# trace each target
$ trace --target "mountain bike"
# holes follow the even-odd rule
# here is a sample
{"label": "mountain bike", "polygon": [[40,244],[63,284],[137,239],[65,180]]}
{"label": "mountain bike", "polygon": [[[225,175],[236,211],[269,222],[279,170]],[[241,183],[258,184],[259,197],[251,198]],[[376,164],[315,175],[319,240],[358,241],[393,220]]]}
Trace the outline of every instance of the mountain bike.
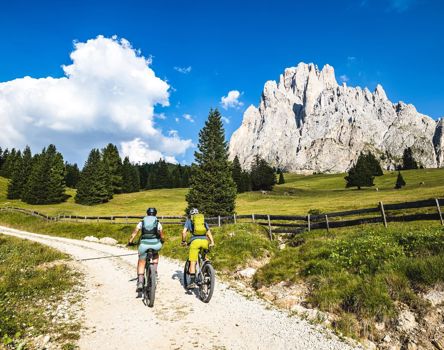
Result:
{"label": "mountain bike", "polygon": [[147,252],[146,262],[144,276],[144,284],[142,290],[142,294],[144,302],[148,307],[153,307],[155,298],[155,294],[157,281],[156,282],[157,277],[157,273],[156,273],[153,261],[153,257],[157,251],[152,249],[148,249]]}
{"label": "mountain bike", "polygon": [[[209,253],[209,249],[205,249],[201,248],[198,255],[198,260],[196,264],[196,273],[195,282],[199,290],[198,293],[199,299],[205,303],[207,303],[210,301],[213,294],[215,283],[215,271],[210,261],[206,259],[207,254]],[[188,286],[191,282],[191,278],[189,272],[190,262],[187,258],[184,269],[183,280],[184,288],[188,291]]]}

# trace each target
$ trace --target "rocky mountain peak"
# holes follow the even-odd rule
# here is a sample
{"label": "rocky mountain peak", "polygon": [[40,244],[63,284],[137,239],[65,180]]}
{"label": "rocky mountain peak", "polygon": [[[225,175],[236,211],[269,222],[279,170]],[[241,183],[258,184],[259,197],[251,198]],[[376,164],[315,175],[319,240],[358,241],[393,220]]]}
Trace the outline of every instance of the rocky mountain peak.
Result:
{"label": "rocky mountain peak", "polygon": [[387,168],[393,168],[399,163],[405,147],[412,147],[415,157],[425,167],[443,166],[443,147],[442,122],[438,123],[431,118],[417,112],[415,107],[401,102],[394,104],[389,101],[383,87],[378,84],[373,93],[366,88],[350,87],[345,84],[339,86],[336,80],[334,68],[326,64],[320,71],[315,64],[298,63],[298,66],[285,69],[278,82],[270,81],[265,83],[259,107],[249,106],[245,112],[242,125],[234,132],[230,141],[230,157],[237,155],[243,167],[249,168],[256,153],[275,166],[298,172],[343,172],[353,165],[361,151],[370,150],[378,156]]}

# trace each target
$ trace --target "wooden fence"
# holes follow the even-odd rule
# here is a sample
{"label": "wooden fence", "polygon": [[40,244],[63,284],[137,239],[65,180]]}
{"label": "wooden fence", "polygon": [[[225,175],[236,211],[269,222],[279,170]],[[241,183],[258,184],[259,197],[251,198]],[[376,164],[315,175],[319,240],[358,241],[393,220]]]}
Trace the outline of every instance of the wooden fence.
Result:
{"label": "wooden fence", "polygon": [[[271,240],[275,234],[293,235],[317,229],[325,229],[329,231],[334,228],[345,227],[371,223],[382,223],[386,228],[389,222],[404,222],[426,220],[438,220],[444,225],[441,208],[444,204],[444,199],[428,199],[419,201],[391,204],[384,204],[380,202],[376,207],[346,211],[317,214],[308,214],[304,216],[254,214],[248,215],[221,216],[205,218],[210,226],[219,226],[230,223],[253,222],[266,228]],[[96,222],[103,222],[127,224],[135,224],[141,220],[141,216],[128,215],[124,216],[89,216],[67,215],[50,216],[34,211],[21,208],[9,207],[4,207],[0,210],[17,211],[36,216],[53,221]],[[186,218],[182,216],[157,216],[164,225],[183,225]],[[412,209],[427,209],[413,214]]]}

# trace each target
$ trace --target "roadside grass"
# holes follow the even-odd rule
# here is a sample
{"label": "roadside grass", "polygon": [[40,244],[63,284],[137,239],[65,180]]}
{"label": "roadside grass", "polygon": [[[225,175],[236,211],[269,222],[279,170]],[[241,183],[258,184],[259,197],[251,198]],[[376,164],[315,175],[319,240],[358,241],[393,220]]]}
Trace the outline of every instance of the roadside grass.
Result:
{"label": "roadside grass", "polygon": [[[252,260],[261,260],[272,255],[276,250],[276,244],[270,241],[265,230],[257,225],[249,224],[225,225],[211,229],[215,242],[215,246],[210,252],[209,257],[213,265],[218,272],[228,273],[233,273],[237,270],[248,265]],[[188,248],[180,247],[182,227],[170,228],[176,230],[174,235],[169,234],[160,254],[184,261],[188,258]]]}
{"label": "roadside grass", "polygon": [[[322,212],[328,212],[371,207],[376,206],[380,200],[386,203],[393,203],[440,197],[444,196],[444,168],[439,169],[422,169],[403,171],[402,173],[407,185],[398,191],[394,189],[397,172],[386,172],[383,176],[375,178],[375,187],[359,190],[345,188],[344,174],[324,174],[307,176],[294,174],[285,174],[286,183],[282,185],[276,185],[274,190],[264,195],[260,192],[251,192],[238,194],[236,210],[238,214],[284,214],[305,215],[310,210],[318,210]],[[184,188],[174,189],[148,190],[135,193],[115,195],[110,202],[94,206],[85,206],[74,203],[75,189],[67,189],[67,194],[71,196],[65,203],[49,205],[32,206],[17,200],[6,200],[7,179],[0,177],[0,206],[14,206],[36,210],[49,215],[63,214],[68,215],[108,216],[115,215],[143,215],[147,207],[154,206],[158,209],[159,215],[182,215],[186,207],[185,196],[188,190]]]}
{"label": "roadside grass", "polygon": [[418,292],[444,281],[444,228],[437,223],[415,222],[417,223],[390,223],[388,230],[381,226],[369,225],[345,229],[336,229],[328,233],[324,231],[306,232],[297,239],[303,239],[306,243],[294,248],[290,246],[274,255],[269,264],[259,269],[254,279],[255,288],[259,288],[263,285],[270,286],[281,281],[298,282],[302,281],[308,284],[310,290],[307,301],[321,310],[332,312],[342,317],[334,325],[346,335],[358,337],[372,332],[370,321],[387,322],[393,319],[397,315],[396,302],[404,303],[421,315],[427,310],[427,303],[418,296]]}
{"label": "roadside grass", "polygon": [[64,264],[44,265],[61,259],[66,260],[68,256],[53,249],[37,243],[0,234],[0,343],[13,349],[23,343],[24,339],[34,338],[39,335],[55,332],[59,334],[59,340],[71,340],[77,336],[78,329],[66,329],[63,324],[53,324],[48,313],[48,305],[56,303],[68,291],[75,285],[76,274]]}
{"label": "roadside grass", "polygon": [[[259,260],[274,252],[275,244],[269,241],[266,231],[261,227],[251,224],[238,224],[212,228],[216,246],[210,254],[214,266],[221,271],[233,272],[237,268],[244,266],[251,260]],[[2,211],[0,215],[0,225],[26,230],[32,232],[77,239],[83,239],[87,236],[94,236],[98,238],[109,237],[116,239],[121,244],[126,244],[135,226],[131,225],[103,223],[48,222],[41,218],[15,212],[8,212]],[[181,234],[183,227],[178,225],[164,225],[166,241],[160,254],[183,261],[186,261],[189,249],[181,246]]]}

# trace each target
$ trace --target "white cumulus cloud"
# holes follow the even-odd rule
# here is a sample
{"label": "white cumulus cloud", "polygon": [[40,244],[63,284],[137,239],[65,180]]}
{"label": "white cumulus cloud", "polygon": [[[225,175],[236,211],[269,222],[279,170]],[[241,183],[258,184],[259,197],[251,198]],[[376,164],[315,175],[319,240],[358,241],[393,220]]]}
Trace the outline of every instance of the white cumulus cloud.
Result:
{"label": "white cumulus cloud", "polygon": [[118,144],[129,139],[136,144],[148,146],[150,160],[155,153],[160,157],[182,154],[192,145],[191,140],[181,140],[177,135],[168,138],[155,126],[154,118],[164,119],[165,115],[154,113],[154,106],[169,106],[169,84],[158,77],[151,67],[151,59],[143,57],[126,39],[110,38],[99,36],[84,42],[75,42],[73,51],[70,55],[72,63],[62,67],[64,76],[60,78],[38,78],[26,77],[0,83],[0,122],[2,126],[2,135],[1,146],[23,148],[27,143],[36,151],[49,143],[55,143],[63,152],[74,155],[73,146],[82,149],[77,156],[83,160],[87,157],[87,150],[93,147],[101,147],[110,142]]}
{"label": "white cumulus cloud", "polygon": [[174,69],[174,70],[178,71],[178,72],[183,74],[187,74],[191,72],[192,68],[191,66],[185,67],[179,67],[175,66]]}
{"label": "white cumulus cloud", "polygon": [[222,116],[221,118],[222,120],[225,124],[229,124],[230,123],[230,119],[226,117]]}
{"label": "white cumulus cloud", "polygon": [[339,77],[342,83],[343,82],[347,82],[349,81],[349,77],[348,76],[344,74],[345,75],[342,75]]}
{"label": "white cumulus cloud", "polygon": [[222,106],[224,109],[233,108],[239,108],[243,106],[243,102],[239,101],[241,94],[238,90],[232,90],[228,92],[227,96],[222,97],[220,102]]}
{"label": "white cumulus cloud", "polygon": [[168,162],[173,163],[177,163],[177,161],[174,157],[170,156],[165,156],[160,152],[151,148],[150,146],[139,138],[133,140],[128,142],[122,142],[121,145],[122,153],[123,157],[129,157],[130,162],[135,163],[154,162],[160,159],[164,159]]}
{"label": "white cumulus cloud", "polygon": [[196,122],[195,121],[193,117],[189,114],[184,114],[183,117],[184,119],[192,123]]}

